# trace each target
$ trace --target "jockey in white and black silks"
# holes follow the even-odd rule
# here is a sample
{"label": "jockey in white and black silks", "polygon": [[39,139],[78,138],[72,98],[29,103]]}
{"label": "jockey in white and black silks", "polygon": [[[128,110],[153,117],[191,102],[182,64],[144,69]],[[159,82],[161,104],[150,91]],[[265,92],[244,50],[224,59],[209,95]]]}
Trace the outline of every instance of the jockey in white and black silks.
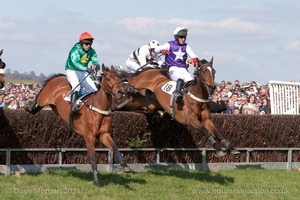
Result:
{"label": "jockey in white and black silks", "polygon": [[147,44],[142,46],[131,53],[129,57],[126,61],[126,66],[119,67],[123,70],[129,73],[134,73],[139,69],[142,67],[155,67],[154,65],[158,66],[159,68],[164,61],[158,55],[154,50],[155,48],[159,46],[159,42],[156,40],[152,40]]}
{"label": "jockey in white and black silks", "polygon": [[177,82],[176,87],[175,94],[177,103],[182,103],[183,95],[181,91],[184,83],[193,79],[192,75],[188,71],[186,62],[189,56],[191,59],[192,64],[197,62],[197,57],[191,48],[186,42],[186,40],[188,29],[184,27],[176,27],[173,33],[174,35],[174,40],[168,42],[162,45],[155,48],[155,52],[161,52],[165,57],[165,64],[169,71],[169,75],[171,79]]}
{"label": "jockey in white and black silks", "polygon": [[91,62],[94,69],[99,70],[99,64],[97,56],[96,51],[91,47],[94,39],[92,35],[87,32],[85,32],[80,35],[79,41],[72,48],[69,53],[65,66],[66,73],[68,81],[72,87],[73,93],[71,94],[72,112],[78,112],[80,108],[76,105],[76,101],[78,98],[78,93],[80,89],[79,83],[89,92],[95,92],[98,90],[93,80],[90,78],[89,73],[91,73],[91,69],[87,66]]}

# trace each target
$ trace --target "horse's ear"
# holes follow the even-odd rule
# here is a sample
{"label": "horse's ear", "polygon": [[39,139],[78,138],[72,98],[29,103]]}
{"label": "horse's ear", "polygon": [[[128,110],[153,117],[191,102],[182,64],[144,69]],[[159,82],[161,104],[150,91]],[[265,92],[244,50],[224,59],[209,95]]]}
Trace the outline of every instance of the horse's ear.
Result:
{"label": "horse's ear", "polygon": [[114,74],[115,70],[115,69],[113,65],[111,65],[111,72],[113,72]]}
{"label": "horse's ear", "polygon": [[1,56],[3,52],[3,48],[0,52],[0,56]]}
{"label": "horse's ear", "polygon": [[213,55],[210,61],[211,64],[213,64]]}
{"label": "horse's ear", "polygon": [[104,73],[108,71],[108,70],[104,64],[103,62],[102,65],[102,72]]}

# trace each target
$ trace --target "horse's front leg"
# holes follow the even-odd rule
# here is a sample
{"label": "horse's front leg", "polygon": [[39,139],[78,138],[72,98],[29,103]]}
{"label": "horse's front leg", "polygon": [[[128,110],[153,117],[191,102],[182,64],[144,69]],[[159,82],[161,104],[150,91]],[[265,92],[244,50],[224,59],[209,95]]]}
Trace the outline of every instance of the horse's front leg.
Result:
{"label": "horse's front leg", "polygon": [[89,157],[91,164],[93,176],[93,179],[94,185],[99,186],[100,186],[99,181],[97,169],[97,163],[95,149],[95,142],[96,140],[94,135],[90,134],[90,135],[85,136],[86,146],[87,144],[87,149]]}
{"label": "horse's front leg", "polygon": [[204,127],[217,138],[226,149],[226,150],[230,152],[230,153],[235,155],[241,153],[233,147],[221,134],[217,131],[211,119],[207,118],[202,121]]}
{"label": "horse's front leg", "polygon": [[205,134],[205,135],[208,139],[211,144],[212,144],[213,148],[215,148],[217,152],[217,156],[219,157],[227,155],[225,154],[227,153],[223,151],[219,145],[215,140],[213,135],[211,135],[209,131],[204,127],[198,119],[197,117],[191,117],[191,115],[190,114],[190,118],[189,122],[191,126],[192,126],[201,132]]}

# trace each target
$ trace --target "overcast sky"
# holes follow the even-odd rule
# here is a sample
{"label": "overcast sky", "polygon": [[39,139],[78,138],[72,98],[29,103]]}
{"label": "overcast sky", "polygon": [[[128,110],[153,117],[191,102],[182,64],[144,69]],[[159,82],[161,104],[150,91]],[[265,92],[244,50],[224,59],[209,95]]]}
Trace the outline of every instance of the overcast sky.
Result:
{"label": "overcast sky", "polygon": [[300,82],[300,1],[292,0],[244,0],[216,0],[212,1],[192,0],[154,0],[150,1],[134,0],[121,0],[117,1],[91,0],[84,1],[70,0],[10,0],[1,3],[0,22],[0,49],[4,49],[2,59],[12,71],[16,70],[20,73],[34,71],[38,76],[41,72],[47,75],[58,73],[64,73],[64,64],[70,49],[78,40],[80,34],[85,31],[90,32],[95,38],[93,46],[97,53],[100,63],[107,65],[124,65],[127,58],[132,51],[154,39],[158,40],[162,44],[173,39],[173,30],[178,26],[185,26],[189,29],[187,42],[200,59],[204,58],[208,60],[213,56],[217,83],[222,80],[231,81],[238,79],[242,82],[253,80],[263,84],[271,80]]}

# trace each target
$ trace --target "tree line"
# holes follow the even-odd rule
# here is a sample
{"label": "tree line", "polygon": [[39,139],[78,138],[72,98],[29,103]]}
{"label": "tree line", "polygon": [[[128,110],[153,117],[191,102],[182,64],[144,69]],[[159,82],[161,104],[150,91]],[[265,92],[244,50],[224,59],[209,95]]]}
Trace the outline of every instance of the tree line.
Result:
{"label": "tree line", "polygon": [[32,81],[40,82],[40,83],[44,82],[47,78],[51,76],[52,75],[47,76],[42,73],[40,75],[36,75],[34,71],[30,71],[29,73],[25,72],[24,73],[20,73],[16,70],[15,69],[12,73],[12,70],[8,68],[7,70],[6,68],[6,75],[7,79],[15,80]]}

